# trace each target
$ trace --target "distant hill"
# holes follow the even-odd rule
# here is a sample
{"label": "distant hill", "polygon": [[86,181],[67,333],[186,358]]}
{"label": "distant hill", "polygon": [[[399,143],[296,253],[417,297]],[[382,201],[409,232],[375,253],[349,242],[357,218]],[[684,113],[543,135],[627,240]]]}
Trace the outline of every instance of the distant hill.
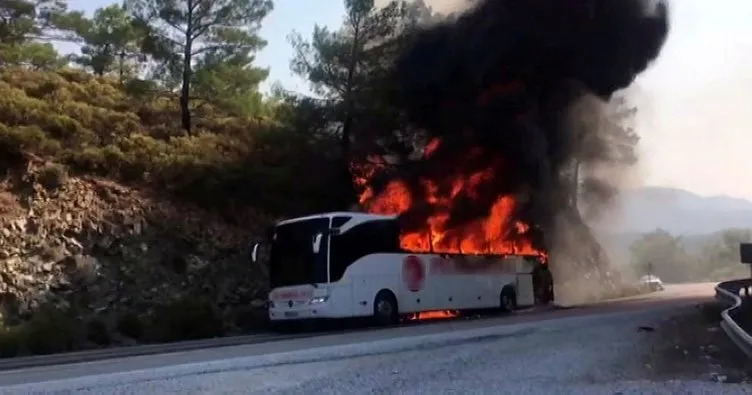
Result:
{"label": "distant hill", "polygon": [[752,202],[744,199],[725,196],[704,197],[688,191],[680,189],[657,187],[646,187],[622,192],[619,213],[609,224],[609,233],[629,234],[650,232],[656,229],[661,228],[673,234],[697,235],[710,233],[729,228],[752,228]]}
{"label": "distant hill", "polygon": [[629,246],[644,234],[660,228],[674,235],[682,235],[684,244],[689,250],[693,250],[703,243],[712,233],[729,228],[752,228],[752,202],[744,199],[726,196],[705,197],[682,189],[659,187],[646,187],[621,192],[618,212],[614,212],[603,224],[593,224],[597,236],[610,253],[615,261],[626,263],[630,259]]}

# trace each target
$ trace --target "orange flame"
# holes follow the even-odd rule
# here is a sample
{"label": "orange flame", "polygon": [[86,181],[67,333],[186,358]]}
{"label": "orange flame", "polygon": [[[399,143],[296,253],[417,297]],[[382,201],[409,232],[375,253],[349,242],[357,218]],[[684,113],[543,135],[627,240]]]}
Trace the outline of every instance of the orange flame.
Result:
{"label": "orange flame", "polygon": [[[494,176],[492,168],[470,174],[456,175],[451,181],[451,187],[448,193],[441,194],[437,185],[428,180],[422,180],[421,184],[427,204],[434,208],[434,214],[428,218],[424,228],[417,231],[403,232],[400,238],[401,246],[404,250],[415,252],[509,255],[528,255],[539,256],[545,259],[545,252],[537,250],[532,243],[532,237],[524,237],[530,229],[528,224],[510,221],[511,215],[517,206],[517,202],[513,196],[503,196],[492,205],[489,216],[474,221],[457,230],[448,225],[449,213],[453,200],[463,193],[471,198],[477,197],[477,188]],[[361,205],[370,213],[391,215],[404,213],[420,202],[414,202],[405,183],[399,180],[390,181],[380,194],[376,195],[367,182],[387,164],[375,158],[369,158],[366,164],[351,167],[355,175],[354,183],[364,189],[359,199]],[[441,144],[440,139],[434,139],[426,145],[423,155],[429,157],[434,154]],[[470,159],[483,153],[479,148],[468,153],[465,159]],[[515,238],[510,235],[516,233]]]}
{"label": "orange flame", "polygon": [[434,320],[439,319],[448,319],[457,317],[459,314],[458,312],[449,310],[441,310],[437,311],[428,311],[411,314],[408,319],[414,321]]}

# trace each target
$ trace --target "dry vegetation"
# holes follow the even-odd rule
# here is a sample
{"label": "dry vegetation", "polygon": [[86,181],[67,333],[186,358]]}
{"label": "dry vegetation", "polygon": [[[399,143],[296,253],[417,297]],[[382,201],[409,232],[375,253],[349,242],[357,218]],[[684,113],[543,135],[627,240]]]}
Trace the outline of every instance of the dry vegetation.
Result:
{"label": "dry vegetation", "polygon": [[[113,79],[99,78],[81,71],[36,72],[23,69],[11,69],[0,73],[0,157],[6,166],[18,165],[22,153],[31,153],[68,167],[71,173],[103,176],[133,185],[158,187],[160,191],[209,208],[225,208],[233,204],[260,206],[277,213],[304,210],[316,203],[317,188],[313,187],[311,177],[301,177],[312,161],[322,162],[327,159],[317,152],[321,148],[303,134],[291,131],[270,120],[232,117],[204,102],[197,102],[194,109],[195,129],[189,137],[180,127],[177,100],[172,94],[156,93],[149,82],[136,80],[122,87]],[[64,171],[59,166],[46,176],[52,181]],[[297,193],[308,193],[309,197],[305,203],[290,196]],[[283,195],[270,196],[269,190]]]}

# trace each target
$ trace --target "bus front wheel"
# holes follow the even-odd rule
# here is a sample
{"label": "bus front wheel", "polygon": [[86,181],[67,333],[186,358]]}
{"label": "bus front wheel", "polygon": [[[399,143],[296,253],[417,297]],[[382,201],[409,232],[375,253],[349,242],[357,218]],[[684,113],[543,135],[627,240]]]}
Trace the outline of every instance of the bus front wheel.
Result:
{"label": "bus front wheel", "polygon": [[373,310],[374,308],[373,316],[375,323],[381,326],[387,326],[396,324],[399,319],[399,315],[396,297],[390,291],[382,290],[377,295],[374,301]]}
{"label": "bus front wheel", "polygon": [[504,287],[500,295],[500,307],[501,311],[506,313],[514,310],[517,308],[516,295],[515,290],[511,287]]}

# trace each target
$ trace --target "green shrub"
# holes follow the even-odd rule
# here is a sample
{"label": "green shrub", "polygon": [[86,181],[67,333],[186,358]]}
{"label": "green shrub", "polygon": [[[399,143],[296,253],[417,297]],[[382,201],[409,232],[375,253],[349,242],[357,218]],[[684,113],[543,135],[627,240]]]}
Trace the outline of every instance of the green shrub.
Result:
{"label": "green shrub", "polygon": [[22,353],[25,341],[23,332],[20,327],[12,327],[0,329],[0,358],[15,357]]}
{"label": "green shrub", "polygon": [[50,307],[44,307],[35,312],[29,321],[21,325],[17,330],[22,331],[25,348],[32,354],[38,355],[49,354],[72,351],[78,347],[83,339],[85,331],[80,322],[61,311]]}
{"label": "green shrub", "polygon": [[126,313],[119,317],[116,324],[116,328],[121,334],[126,336],[132,339],[138,340],[143,338],[145,330],[143,321],[141,319],[137,314],[133,313]]}
{"label": "green shrub", "polygon": [[86,83],[94,79],[94,76],[84,71],[76,69],[62,69],[54,73],[71,83],[77,83],[79,84]]}
{"label": "green shrub", "polygon": [[53,156],[62,151],[62,147],[57,140],[51,139],[37,126],[31,126],[9,127],[0,123],[0,152],[11,153],[30,152],[39,154],[45,156]]}
{"label": "green shrub", "polygon": [[[194,130],[190,136],[182,130],[177,95],[160,90],[150,81],[133,81],[121,86],[116,79],[94,77],[82,71],[66,69],[54,73],[8,68],[0,71],[0,162],[33,154],[67,166],[72,174],[93,174],[116,179],[121,182],[150,187],[179,199],[195,203],[210,209],[224,210],[239,203],[277,214],[315,209],[330,199],[332,188],[323,187],[329,179],[319,179],[331,173],[329,153],[336,148],[334,141],[312,140],[309,134],[286,128],[272,120],[234,116],[206,102],[194,110]],[[309,173],[312,167],[318,169],[316,177],[300,178],[300,174]],[[304,201],[297,196],[309,196]]]}
{"label": "green shrub", "polygon": [[242,330],[247,331],[255,331],[269,329],[270,323],[268,312],[266,308],[260,308],[248,306],[248,307],[235,309],[235,325]]}
{"label": "green shrub", "polygon": [[66,184],[69,178],[68,172],[64,165],[53,163],[41,169],[37,175],[36,180],[40,184],[47,190],[52,191],[59,189]]}
{"label": "green shrub", "polygon": [[151,318],[150,329],[150,339],[159,342],[165,342],[187,340],[192,340],[222,336],[224,331],[224,327],[222,317],[213,304],[198,298],[187,297],[158,307]]}
{"label": "green shrub", "polygon": [[87,339],[93,343],[100,346],[106,346],[112,343],[112,338],[108,327],[106,323],[100,319],[95,318],[88,322],[86,329]]}

